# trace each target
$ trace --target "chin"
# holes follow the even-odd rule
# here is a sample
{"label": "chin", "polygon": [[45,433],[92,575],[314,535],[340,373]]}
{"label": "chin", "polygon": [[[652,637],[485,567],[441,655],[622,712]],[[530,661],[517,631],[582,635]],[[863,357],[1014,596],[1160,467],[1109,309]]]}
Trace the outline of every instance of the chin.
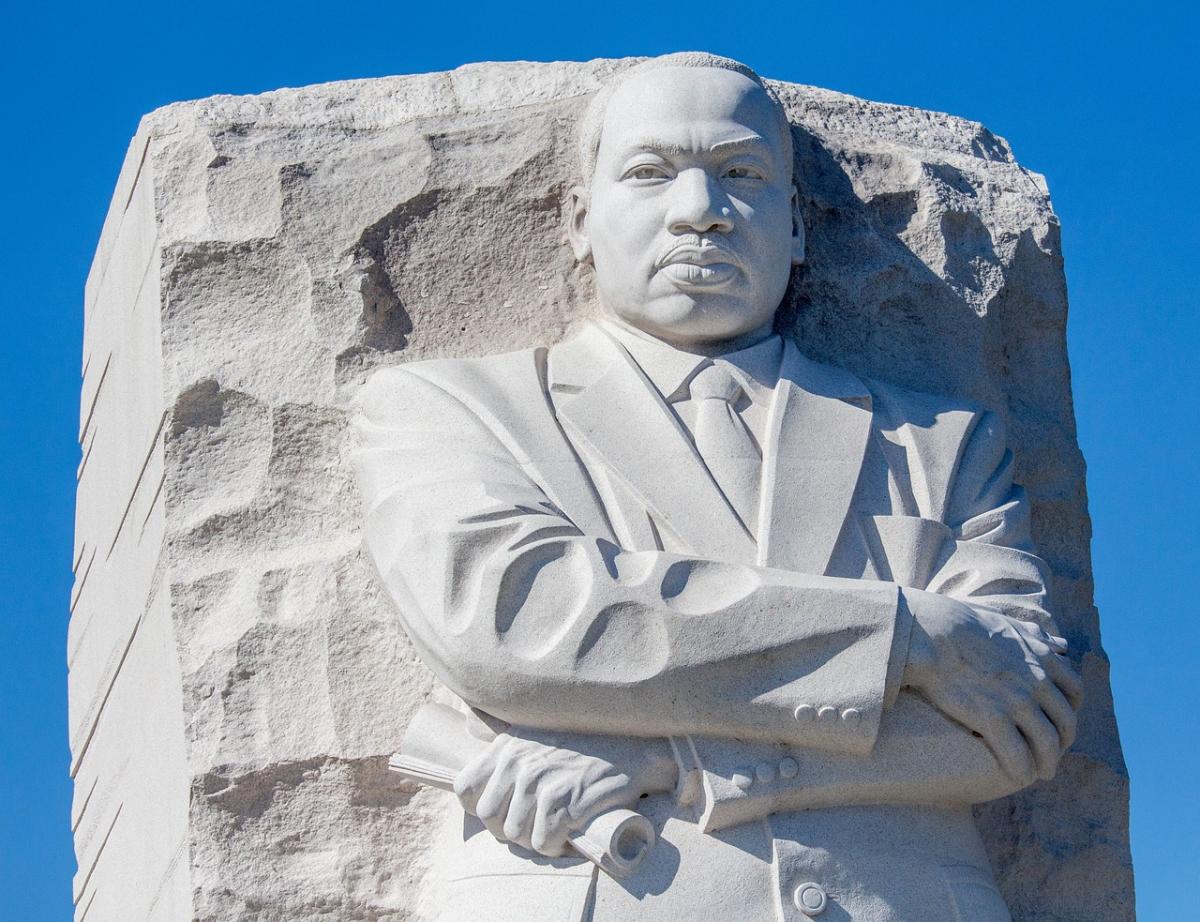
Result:
{"label": "chin", "polygon": [[658,312],[651,318],[662,337],[678,341],[710,345],[736,339],[760,329],[773,321],[774,311],[765,312],[726,302],[719,305],[707,304],[701,299],[686,298],[687,306],[684,310],[682,305],[674,306],[671,311]]}
{"label": "chin", "polygon": [[749,300],[730,296],[729,292],[700,295],[673,290],[649,299],[649,303],[631,304],[623,298],[607,302],[602,293],[601,304],[614,303],[622,305],[617,308],[607,307],[606,312],[625,323],[659,339],[682,345],[692,344],[708,346],[739,338],[760,329],[773,321],[775,309],[765,310]]}

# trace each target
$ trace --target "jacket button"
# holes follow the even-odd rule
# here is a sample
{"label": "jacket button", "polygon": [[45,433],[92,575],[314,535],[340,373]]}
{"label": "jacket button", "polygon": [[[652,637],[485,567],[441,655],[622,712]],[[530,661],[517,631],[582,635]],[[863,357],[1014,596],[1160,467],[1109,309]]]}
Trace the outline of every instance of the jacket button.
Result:
{"label": "jacket button", "polygon": [[801,704],[795,709],[794,714],[796,720],[803,722],[814,720],[817,715],[817,711],[815,707],[809,704]]}
{"label": "jacket button", "polygon": [[757,780],[762,783],[769,783],[775,780],[775,766],[767,762],[760,762],[755,769],[755,776]]}
{"label": "jacket button", "polygon": [[793,893],[793,901],[798,909],[807,916],[814,917],[820,914],[827,908],[827,896],[822,887],[815,883],[807,882],[799,885]]}
{"label": "jacket button", "polygon": [[788,779],[795,778],[799,772],[799,765],[796,759],[788,757],[781,760],[779,767],[779,773],[782,778]]}
{"label": "jacket button", "polygon": [[838,709],[828,705],[820,708],[817,714],[818,718],[823,721],[829,721],[836,720],[839,715]]}
{"label": "jacket button", "polygon": [[753,785],[753,771],[747,768],[743,768],[735,772],[732,776],[732,782],[740,789],[744,791],[748,790]]}
{"label": "jacket button", "polygon": [[841,715],[842,720],[848,724],[855,725],[861,721],[861,713],[859,709],[851,707],[843,711]]}

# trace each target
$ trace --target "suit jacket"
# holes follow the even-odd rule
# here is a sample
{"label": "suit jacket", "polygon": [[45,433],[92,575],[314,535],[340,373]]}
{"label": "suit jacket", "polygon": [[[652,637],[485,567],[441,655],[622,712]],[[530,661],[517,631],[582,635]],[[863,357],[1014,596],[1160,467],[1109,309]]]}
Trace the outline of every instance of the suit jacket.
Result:
{"label": "suit jacket", "polygon": [[[823,849],[791,828],[798,810],[837,847],[841,878],[892,874],[858,846],[863,818],[900,839],[934,816],[925,849],[942,877],[949,860],[935,841],[950,842],[988,880],[966,805],[1011,793],[1014,788],[981,742],[899,687],[913,611],[933,592],[1046,624],[1044,567],[1029,546],[1027,504],[1015,485],[999,417],[969,404],[920,395],[809,361],[788,341],[768,420],[757,535],[749,535],[714,483],[683,428],[626,351],[599,327],[589,326],[578,338],[555,347],[480,358],[423,362],[378,372],[361,393],[357,463],[365,501],[365,543],[422,659],[466,702],[518,726],[671,739],[680,762],[680,787],[661,823],[684,842],[672,879],[706,863],[697,856],[733,835],[757,838],[775,913],[804,918],[789,892],[804,849]],[[687,889],[658,881],[628,910],[610,909],[605,918],[637,917],[654,886],[678,900]],[[873,919],[864,898],[843,882],[838,910]],[[568,862],[535,861],[525,855],[521,867],[532,873],[578,876]],[[915,871],[875,882],[897,906]],[[592,881],[586,903],[603,905],[607,881]],[[924,895],[920,917],[940,920]],[[701,895],[684,912],[703,919]],[[963,910],[942,899],[945,919]],[[757,853],[744,843],[728,847],[743,856]]]}

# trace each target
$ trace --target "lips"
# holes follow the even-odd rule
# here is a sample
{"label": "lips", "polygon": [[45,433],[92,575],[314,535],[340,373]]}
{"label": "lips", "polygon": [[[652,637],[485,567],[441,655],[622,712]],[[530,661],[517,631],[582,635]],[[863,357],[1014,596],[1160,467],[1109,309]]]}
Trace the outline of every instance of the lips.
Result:
{"label": "lips", "polygon": [[737,267],[730,263],[719,262],[702,265],[684,262],[673,262],[664,266],[660,271],[676,284],[690,287],[709,286],[722,284],[732,279],[737,272]]}
{"label": "lips", "polygon": [[659,260],[656,268],[676,284],[682,287],[709,287],[723,284],[731,280],[739,270],[740,264],[736,256],[722,245],[685,243],[675,247]]}

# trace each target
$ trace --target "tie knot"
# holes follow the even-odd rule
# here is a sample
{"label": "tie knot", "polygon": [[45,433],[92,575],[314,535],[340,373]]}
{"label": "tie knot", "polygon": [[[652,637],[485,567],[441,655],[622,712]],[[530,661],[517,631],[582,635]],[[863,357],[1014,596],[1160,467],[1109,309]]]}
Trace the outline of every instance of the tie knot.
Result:
{"label": "tie knot", "polygon": [[696,401],[715,399],[731,404],[743,393],[743,387],[725,364],[710,363],[700,370],[693,378],[689,386],[690,397]]}

